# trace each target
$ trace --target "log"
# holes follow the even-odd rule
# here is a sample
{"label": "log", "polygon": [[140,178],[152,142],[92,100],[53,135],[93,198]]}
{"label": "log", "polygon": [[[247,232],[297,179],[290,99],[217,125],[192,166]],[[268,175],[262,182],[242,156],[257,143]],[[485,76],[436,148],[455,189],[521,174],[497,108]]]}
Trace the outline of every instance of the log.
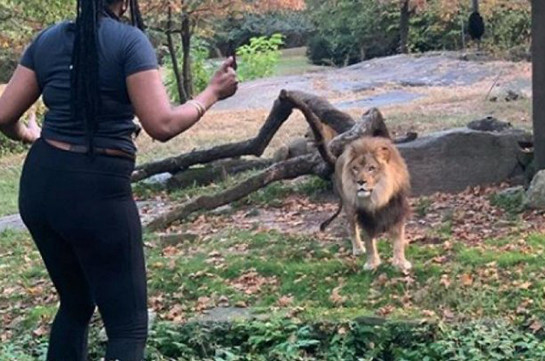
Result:
{"label": "log", "polygon": [[167,189],[179,189],[191,186],[203,186],[208,185],[219,180],[225,180],[228,176],[232,176],[244,172],[251,170],[256,170],[265,168],[271,165],[274,161],[266,159],[252,159],[248,160],[244,159],[231,159],[227,160],[222,160],[200,167],[194,167],[178,173],[167,181]]}
{"label": "log", "polygon": [[[336,109],[325,99],[308,93],[282,90],[279,97],[275,102],[263,126],[255,138],[235,143],[227,144],[203,150],[195,151],[166,159],[141,165],[136,168],[132,176],[132,181],[136,182],[157,174],[167,172],[175,173],[197,164],[205,164],[217,160],[237,157],[248,155],[261,156],[280,127],[288,118],[291,114],[292,110],[303,103],[316,115],[319,121],[335,129],[344,130],[350,129],[356,123],[349,115]],[[306,120],[310,122],[314,120]]]}
{"label": "log", "polygon": [[318,154],[319,153],[315,153],[294,158],[283,162],[277,163],[231,188],[222,192],[211,195],[205,195],[186,202],[170,211],[157,217],[146,226],[146,229],[154,231],[166,228],[176,221],[183,219],[195,211],[204,210],[212,210],[218,207],[241,199],[253,192],[260,189],[273,182],[286,179],[292,179],[304,175],[314,173],[314,168],[324,162]]}
{"label": "log", "polygon": [[196,164],[204,164],[221,159],[233,158],[248,155],[261,156],[275,134],[280,127],[292,112],[291,104],[278,98],[274,103],[273,107],[263,127],[255,138],[239,142],[222,145],[208,149],[195,151],[155,162],[145,164],[136,168],[132,176],[132,181],[136,182],[157,174],[167,172],[177,172]]}

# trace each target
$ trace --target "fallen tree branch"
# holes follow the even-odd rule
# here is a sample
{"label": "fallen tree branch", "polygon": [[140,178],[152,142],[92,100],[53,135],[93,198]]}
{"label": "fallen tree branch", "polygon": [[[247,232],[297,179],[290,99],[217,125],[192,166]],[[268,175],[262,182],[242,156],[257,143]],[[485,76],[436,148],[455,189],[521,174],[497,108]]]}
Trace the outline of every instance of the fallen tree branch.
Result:
{"label": "fallen tree branch", "polygon": [[146,228],[152,231],[166,228],[176,221],[183,219],[192,213],[198,210],[211,210],[223,205],[234,202],[275,181],[287,179],[291,179],[308,174],[314,174],[314,168],[320,165],[323,161],[317,153],[313,153],[295,158],[275,164],[235,186],[222,192],[212,195],[201,196],[186,202],[168,212],[157,217],[148,224]]}
{"label": "fallen tree branch", "polygon": [[297,96],[297,93],[285,91],[283,90],[280,95],[280,99],[285,99],[291,102],[294,106],[302,112],[314,135],[315,140],[314,141],[317,148],[320,154],[325,161],[333,168],[337,158],[333,156],[325,143],[325,140],[320,127],[320,120],[315,114],[303,100],[302,98]]}
{"label": "fallen tree branch", "polygon": [[219,180],[225,180],[226,176],[231,176],[251,170],[256,170],[266,168],[273,164],[273,160],[257,158],[259,159],[234,159],[222,160],[214,162],[202,167],[193,167],[176,174],[167,181],[167,189],[178,189],[196,185],[197,186],[204,186]]}
{"label": "fallen tree branch", "polygon": [[334,108],[328,101],[320,97],[303,92],[282,90],[263,126],[255,138],[235,143],[217,146],[209,149],[195,151],[166,159],[141,165],[136,168],[132,176],[132,181],[136,182],[157,174],[167,172],[175,173],[196,164],[205,164],[216,160],[243,156],[248,155],[261,156],[278,130],[291,114],[295,106],[301,107],[306,104],[304,108],[316,114],[318,120],[331,127],[339,133],[350,129],[356,122],[347,114]]}
{"label": "fallen tree branch", "polygon": [[273,107],[265,123],[258,134],[255,138],[235,143],[222,145],[208,149],[195,151],[178,156],[165,159],[157,162],[147,163],[136,168],[132,176],[132,181],[136,182],[156,174],[167,172],[176,172],[184,169],[192,165],[209,163],[216,160],[243,156],[248,155],[261,156],[275,134],[280,127],[292,112],[292,108],[290,104],[278,98],[274,103]]}

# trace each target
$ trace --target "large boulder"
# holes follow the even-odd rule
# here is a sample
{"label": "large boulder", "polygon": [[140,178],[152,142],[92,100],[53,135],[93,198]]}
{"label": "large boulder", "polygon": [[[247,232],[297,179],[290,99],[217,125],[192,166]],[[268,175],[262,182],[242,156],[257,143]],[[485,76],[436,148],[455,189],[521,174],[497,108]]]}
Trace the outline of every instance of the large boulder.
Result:
{"label": "large boulder", "polygon": [[521,150],[517,142],[531,138],[530,134],[522,130],[516,129],[508,129],[500,132],[478,131],[467,128],[456,128],[422,137],[414,141],[397,145],[408,165],[411,176],[412,192],[413,196],[428,195],[435,192],[460,192],[469,186],[488,185],[511,180],[517,183],[522,183],[524,170],[519,161]]}
{"label": "large boulder", "polygon": [[534,209],[540,209],[545,210],[545,170],[540,170],[534,177],[526,194],[524,205],[529,208]]}

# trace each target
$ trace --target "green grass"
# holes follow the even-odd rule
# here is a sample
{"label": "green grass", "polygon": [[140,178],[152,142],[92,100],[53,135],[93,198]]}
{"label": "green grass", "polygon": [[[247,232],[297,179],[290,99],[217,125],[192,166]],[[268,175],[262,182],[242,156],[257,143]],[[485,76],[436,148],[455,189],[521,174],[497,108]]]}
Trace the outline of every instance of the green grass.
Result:
{"label": "green grass", "polygon": [[9,165],[3,165],[0,163],[2,170],[2,174],[0,177],[0,217],[16,213],[18,209],[18,197],[19,181],[21,170],[21,166]]}
{"label": "green grass", "polygon": [[278,64],[276,66],[273,75],[277,76],[298,75],[310,72],[313,72],[323,70],[328,68],[323,66],[318,66],[311,64],[305,54],[307,48],[295,48],[293,49],[286,49],[282,51],[282,54]]}
{"label": "green grass", "polygon": [[[440,245],[411,245],[408,250],[408,258],[413,262],[414,270],[408,275],[401,274],[387,262],[393,251],[389,242],[381,241],[378,248],[385,263],[374,272],[363,271],[364,260],[341,252],[341,248],[350,249],[349,241],[325,242],[309,237],[291,236],[274,232],[241,231],[232,227],[215,236],[168,248],[166,253],[155,234],[145,234],[150,301],[160,299],[160,304],[154,303],[160,317],[168,319],[168,313],[176,305],[182,305],[187,318],[194,315],[203,297],[209,298],[212,304],[225,296],[231,305],[243,303],[266,317],[283,317],[295,308],[299,319],[308,324],[323,322],[349,322],[360,316],[386,315],[391,319],[419,319],[432,313],[442,318],[446,309],[453,314],[453,320],[464,321],[504,318],[522,322],[529,317],[543,317],[545,277],[542,272],[545,260],[540,256],[545,248],[545,234],[531,234],[524,243],[492,239],[475,246],[458,245],[447,251]],[[11,320],[16,319],[10,329],[12,333],[8,343],[0,347],[0,360],[8,355],[24,360],[26,349],[38,355],[46,342],[45,336],[29,337],[33,330],[51,321],[57,306],[55,300],[47,297],[51,287],[38,254],[27,232],[5,232],[0,234],[1,264],[0,271],[0,305],[16,305],[7,312]],[[443,264],[434,264],[431,259],[445,255],[449,261]],[[150,344],[168,344],[168,340],[151,337]],[[292,299],[286,304],[279,303],[283,297]],[[94,322],[93,335],[98,332],[98,323]],[[260,285],[250,292],[252,282]],[[463,281],[468,274],[473,282]],[[512,244],[508,251],[503,248]]]}

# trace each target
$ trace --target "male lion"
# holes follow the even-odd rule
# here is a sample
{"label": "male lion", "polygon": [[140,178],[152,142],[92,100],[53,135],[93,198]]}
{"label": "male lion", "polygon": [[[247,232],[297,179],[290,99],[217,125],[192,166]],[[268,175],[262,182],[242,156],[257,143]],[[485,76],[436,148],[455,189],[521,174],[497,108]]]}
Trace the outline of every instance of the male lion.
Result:
{"label": "male lion", "polygon": [[[390,233],[394,240],[394,251],[393,264],[404,270],[410,269],[412,264],[405,259],[405,222],[410,212],[407,196],[410,188],[410,179],[406,164],[393,143],[387,138],[366,136],[356,140],[347,146],[342,154],[337,160],[335,166],[335,186],[340,198],[339,209],[333,216],[321,225],[322,231],[338,215],[343,207],[349,222],[349,229],[352,240],[354,256],[367,252],[366,270],[375,269],[381,262],[376,248],[375,239],[379,234],[386,232]],[[363,229],[364,246],[361,239],[360,228]]]}

